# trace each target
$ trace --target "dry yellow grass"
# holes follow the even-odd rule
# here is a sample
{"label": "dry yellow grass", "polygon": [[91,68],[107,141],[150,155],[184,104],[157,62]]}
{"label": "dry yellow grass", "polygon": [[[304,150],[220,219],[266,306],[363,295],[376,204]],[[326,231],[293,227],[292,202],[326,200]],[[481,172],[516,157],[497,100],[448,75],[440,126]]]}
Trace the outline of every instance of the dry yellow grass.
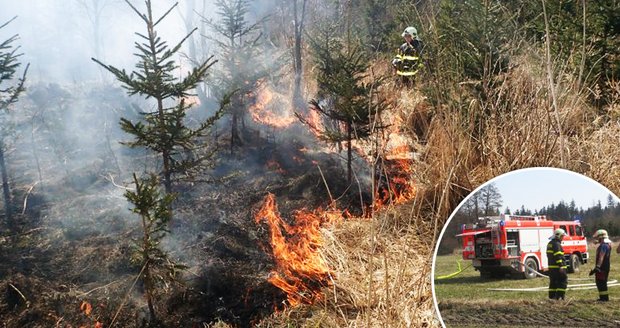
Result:
{"label": "dry yellow grass", "polygon": [[[617,101],[601,111],[588,105],[586,88],[578,89],[575,75],[565,71],[555,78],[556,107],[551,99],[549,81],[544,70],[543,56],[536,56],[537,50],[532,48],[529,54],[514,58],[512,68],[496,78],[484,101],[475,95],[476,82],[433,85],[424,81],[412,89],[398,89],[392,81],[380,90],[391,106],[389,117],[406,123],[403,128],[418,152],[413,176],[417,189],[417,197],[406,205],[393,207],[376,214],[373,220],[350,220],[325,229],[323,253],[334,273],[333,286],[325,291],[325,299],[319,304],[287,310],[262,322],[260,327],[438,327],[439,323],[434,314],[430,286],[430,269],[435,239],[452,210],[470,191],[491,178],[516,169],[539,166],[566,168],[593,178],[617,194],[620,190],[620,106]],[[432,105],[421,90],[429,87],[442,94],[442,100]],[[385,65],[379,64],[374,74],[390,74]],[[612,81],[616,87],[615,99],[620,100],[620,83]]]}
{"label": "dry yellow grass", "polygon": [[434,227],[428,223],[415,218],[412,205],[394,207],[381,212],[374,220],[355,219],[342,222],[323,230],[324,245],[322,249],[323,255],[334,272],[332,286],[324,290],[325,294],[324,299],[315,305],[293,309],[278,314],[272,318],[261,323],[261,327],[280,327],[290,325],[305,327],[438,327],[439,323],[434,314],[430,281],[430,274]]}

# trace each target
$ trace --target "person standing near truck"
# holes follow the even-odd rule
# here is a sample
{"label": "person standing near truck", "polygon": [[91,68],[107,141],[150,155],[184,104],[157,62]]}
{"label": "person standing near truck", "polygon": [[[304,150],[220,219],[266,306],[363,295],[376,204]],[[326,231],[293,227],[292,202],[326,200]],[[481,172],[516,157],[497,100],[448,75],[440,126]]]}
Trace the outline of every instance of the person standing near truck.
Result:
{"label": "person standing near truck", "polygon": [[603,229],[598,229],[593,237],[598,240],[596,241],[599,245],[596,252],[596,257],[595,268],[590,271],[590,275],[595,274],[595,280],[599,295],[598,301],[605,302],[609,301],[609,295],[607,283],[610,269],[610,257],[612,248],[611,241],[608,237],[607,231]]}
{"label": "person standing near truck", "polygon": [[561,243],[562,239],[568,234],[562,229],[556,229],[551,239],[547,245],[547,253],[550,283],[549,286],[549,299],[553,299],[557,300],[564,299],[567,286],[567,273],[566,271],[567,267],[564,261],[564,252]]}

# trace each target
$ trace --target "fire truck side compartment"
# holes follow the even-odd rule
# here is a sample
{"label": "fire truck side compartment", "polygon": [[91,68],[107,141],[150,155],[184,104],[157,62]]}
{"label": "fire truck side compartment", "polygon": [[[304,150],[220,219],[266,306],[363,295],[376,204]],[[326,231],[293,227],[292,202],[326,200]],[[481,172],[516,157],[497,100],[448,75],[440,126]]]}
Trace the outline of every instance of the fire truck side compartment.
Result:
{"label": "fire truck side compartment", "polygon": [[481,259],[489,259],[494,257],[492,240],[491,236],[491,232],[485,232],[487,233],[480,234],[475,236],[475,257]]}

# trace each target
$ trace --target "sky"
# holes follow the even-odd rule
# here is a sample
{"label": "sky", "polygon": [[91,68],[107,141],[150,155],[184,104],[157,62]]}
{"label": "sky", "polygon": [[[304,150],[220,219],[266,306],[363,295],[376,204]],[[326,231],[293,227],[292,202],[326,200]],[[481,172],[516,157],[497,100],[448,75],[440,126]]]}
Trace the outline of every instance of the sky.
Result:
{"label": "sky", "polygon": [[[0,41],[19,33],[19,39],[13,44],[20,47],[20,51],[23,55],[19,61],[31,64],[28,76],[29,81],[52,81],[56,83],[75,82],[97,79],[101,76],[99,66],[92,61],[90,57],[97,57],[105,63],[131,70],[136,60],[134,56],[134,42],[139,40],[134,32],[145,33],[145,27],[142,21],[123,0],[78,0],[56,1],[48,0],[28,1],[0,0],[0,26],[17,15],[17,18],[0,31]],[[174,9],[167,18],[160,23],[157,28],[158,34],[171,45],[175,44],[185,36],[186,31],[183,23],[184,7],[185,1],[181,1],[178,8]],[[92,18],[84,4],[91,6],[98,1],[104,4],[100,16],[100,53],[96,54],[94,36],[95,31]],[[153,1],[154,16],[160,17],[175,1],[170,0]],[[145,7],[143,0],[130,0],[141,12]]]}
{"label": "sky", "polygon": [[524,205],[526,209],[536,210],[553,203],[557,205],[562,200],[568,204],[571,200],[575,201],[577,207],[588,208],[600,200],[604,207],[607,202],[607,198],[610,193],[619,201],[618,197],[601,184],[587,177],[570,171],[550,168],[532,168],[510,172],[492,180],[501,193],[503,203],[502,212],[508,207],[513,211]]}

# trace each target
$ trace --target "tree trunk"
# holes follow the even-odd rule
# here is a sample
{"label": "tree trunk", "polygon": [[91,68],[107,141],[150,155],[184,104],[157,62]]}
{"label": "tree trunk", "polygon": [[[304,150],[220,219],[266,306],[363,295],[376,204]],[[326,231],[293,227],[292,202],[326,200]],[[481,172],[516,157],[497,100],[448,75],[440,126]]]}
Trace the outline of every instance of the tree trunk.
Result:
{"label": "tree trunk", "polygon": [[[199,58],[198,52],[196,46],[196,42],[193,31],[194,27],[194,20],[190,17],[194,17],[196,12],[196,4],[195,0],[187,1],[186,11],[183,19],[186,31],[186,33],[191,33],[191,34],[188,40],[189,59],[194,62],[198,63],[202,61]],[[207,90],[198,84],[195,89],[198,98],[200,102],[200,106],[204,109],[208,102],[208,97],[206,91]],[[201,49],[204,51],[206,49]]]}
{"label": "tree trunk", "polygon": [[169,156],[168,151],[164,151],[162,154],[163,159],[163,163],[164,169],[163,167],[164,185],[166,194],[170,194],[172,192],[171,177],[172,173],[170,167],[170,160]]}
{"label": "tree trunk", "polygon": [[6,216],[8,228],[13,229],[13,220],[12,211],[10,190],[9,186],[8,177],[4,155],[4,146],[3,142],[0,142],[0,169],[2,177],[2,183]]}
{"label": "tree trunk", "polygon": [[347,122],[347,175],[347,179],[349,186],[352,182],[352,127],[351,122]]}
{"label": "tree trunk", "polygon": [[293,102],[295,109],[302,110],[305,106],[301,90],[301,84],[303,71],[302,60],[302,52],[301,48],[305,15],[306,0],[303,0],[302,6],[301,17],[298,16],[298,11],[297,0],[293,0],[294,11],[293,15],[294,17],[294,34],[295,39],[294,48],[294,68],[295,76],[294,83]]}
{"label": "tree trunk", "polygon": [[238,117],[237,113],[233,110],[231,122],[231,132],[230,149],[230,153],[233,154],[236,143],[239,138],[238,131]]}
{"label": "tree trunk", "polygon": [[145,265],[144,276],[143,280],[145,288],[145,294],[150,315],[150,322],[152,323],[157,322],[157,319],[153,302],[153,297],[152,293],[153,289],[152,282],[152,278],[150,272],[149,261]]}

